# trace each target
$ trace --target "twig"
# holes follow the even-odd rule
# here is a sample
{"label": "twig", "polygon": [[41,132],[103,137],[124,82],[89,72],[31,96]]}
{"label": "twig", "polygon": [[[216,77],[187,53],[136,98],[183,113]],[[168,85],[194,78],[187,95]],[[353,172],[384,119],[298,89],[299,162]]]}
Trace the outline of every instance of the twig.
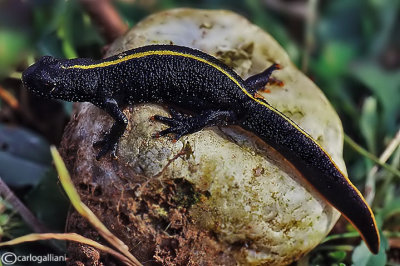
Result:
{"label": "twig", "polygon": [[25,222],[34,232],[41,233],[47,232],[49,231],[32,213],[15,195],[9,188],[5,182],[3,181],[1,177],[0,178],[0,194],[4,199],[5,200],[17,211]]}
{"label": "twig", "polygon": [[264,4],[269,8],[278,12],[291,16],[299,17],[303,19],[306,18],[307,14],[307,8],[306,4],[298,2],[289,3],[278,0],[264,0]]}
{"label": "twig", "polygon": [[313,251],[330,250],[334,250],[347,251],[349,252],[354,250],[354,246],[350,245],[319,245],[321,246],[317,246]]}
{"label": "twig", "polygon": [[50,150],[58,173],[60,181],[67,195],[76,211],[90,223],[104,239],[112,245],[132,263],[132,265],[139,266],[143,265],[129,252],[128,246],[123,242],[109,230],[91,210],[82,202],[78,193],[75,188],[68,171],[60,155],[55,147],[51,146]]}
{"label": "twig", "polygon": [[[376,196],[374,197],[383,200],[386,198],[388,190],[393,182],[394,175],[390,174],[391,175],[386,175],[384,179],[383,178],[383,182],[379,187],[379,191],[378,191]],[[392,158],[392,164],[394,167],[398,167],[400,165],[400,150],[395,150],[399,152],[395,152]]]}
{"label": "twig", "polygon": [[[378,170],[378,166],[376,165],[368,172],[365,188],[366,188],[365,193],[365,198],[368,203],[371,204],[375,196],[375,180],[376,174]],[[380,161],[384,163],[388,160],[393,153],[400,144],[400,129],[395,136],[391,141],[379,158]]]}
{"label": "twig", "polygon": [[0,85],[0,98],[12,108],[14,109],[14,110],[19,108],[19,103],[15,97],[9,92],[2,87]]}
{"label": "twig", "polygon": [[122,19],[118,13],[115,9],[110,0],[80,0],[82,5],[96,24],[104,38],[109,42],[111,42],[120,36],[121,36],[128,30],[128,24],[124,23]]}
{"label": "twig", "polygon": [[22,73],[21,72],[13,71],[15,72],[11,72],[9,75],[9,78],[20,80],[21,80],[22,76]]}
{"label": "twig", "polygon": [[367,158],[371,160],[391,173],[395,175],[400,178],[400,171],[387,164],[383,162],[381,162],[381,160],[374,155],[369,152],[352,140],[349,136],[345,134],[344,137],[345,142],[350,145],[353,149]]}
{"label": "twig", "polygon": [[356,231],[351,231],[353,232],[348,232],[340,234],[336,234],[327,236],[321,243],[322,244],[329,241],[338,239],[351,238],[355,238],[360,236],[358,232]]}
{"label": "twig", "polygon": [[312,49],[314,45],[314,30],[316,21],[317,13],[317,8],[318,0],[308,0],[307,11],[305,27],[304,46],[304,48],[302,60],[302,70],[305,74],[306,73],[308,69],[310,54]]}
{"label": "twig", "polygon": [[14,239],[9,241],[0,243],[0,247],[4,246],[13,245],[29,242],[41,240],[67,240],[89,245],[103,251],[108,253],[117,258],[126,265],[131,266],[138,266],[141,264],[136,264],[132,262],[122,254],[115,250],[99,243],[91,239],[87,238],[75,233],[45,233],[41,234],[30,234],[20,237]]}
{"label": "twig", "polygon": [[383,235],[384,234],[386,238],[400,238],[400,232],[387,231],[383,231]]}

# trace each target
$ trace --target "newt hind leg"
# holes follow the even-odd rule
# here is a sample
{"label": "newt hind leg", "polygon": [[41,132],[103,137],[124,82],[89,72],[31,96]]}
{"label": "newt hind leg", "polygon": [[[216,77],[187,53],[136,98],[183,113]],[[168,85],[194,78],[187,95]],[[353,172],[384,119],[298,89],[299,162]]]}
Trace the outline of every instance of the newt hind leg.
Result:
{"label": "newt hind leg", "polygon": [[165,117],[156,115],[151,118],[154,120],[159,121],[170,126],[170,127],[155,134],[156,135],[153,136],[157,138],[171,133],[175,135],[174,140],[177,140],[183,136],[192,133],[196,132],[206,127],[219,125],[220,126],[235,124],[237,117],[236,113],[233,111],[209,110],[203,112],[197,115],[191,116],[183,114],[178,112],[172,108],[169,109],[171,117]]}
{"label": "newt hind leg", "polygon": [[247,88],[251,94],[251,95],[255,95],[258,90],[265,86],[268,82],[272,82],[280,84],[284,84],[282,82],[277,80],[273,78],[271,78],[271,73],[272,75],[273,71],[278,70],[282,68],[281,65],[277,64],[272,64],[272,65],[262,72],[258,74],[252,76],[246,79],[245,82]]}

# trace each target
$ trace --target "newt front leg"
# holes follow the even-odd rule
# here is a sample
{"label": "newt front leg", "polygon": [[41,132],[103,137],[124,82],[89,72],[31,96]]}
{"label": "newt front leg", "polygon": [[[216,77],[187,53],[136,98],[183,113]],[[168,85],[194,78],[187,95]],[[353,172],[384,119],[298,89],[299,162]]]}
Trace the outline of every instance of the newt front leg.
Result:
{"label": "newt front leg", "polygon": [[102,140],[95,142],[92,146],[101,148],[97,156],[96,155],[96,160],[98,160],[110,151],[113,158],[117,158],[116,151],[118,146],[118,142],[120,138],[123,134],[128,124],[128,120],[124,114],[119,107],[117,101],[112,98],[106,98],[103,103],[102,109],[104,109],[115,121],[111,128],[105,135]]}

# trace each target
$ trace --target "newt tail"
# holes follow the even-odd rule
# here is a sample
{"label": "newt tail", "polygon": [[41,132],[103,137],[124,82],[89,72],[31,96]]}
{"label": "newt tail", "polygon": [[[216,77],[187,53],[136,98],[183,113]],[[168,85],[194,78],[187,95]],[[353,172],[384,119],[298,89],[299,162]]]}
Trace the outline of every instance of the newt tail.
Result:
{"label": "newt tail", "polygon": [[[293,126],[291,122],[281,116],[271,112],[268,108],[260,107],[260,105],[254,104],[252,115],[245,118],[240,124],[241,127],[254,133],[284,156],[302,175],[307,182],[331,205],[341,212],[342,215],[357,229],[372,253],[377,254],[379,250],[380,238],[374,215],[372,211],[359,191],[339,168],[334,162],[327,152],[305,132],[301,134],[292,134],[298,130]],[[257,121],[261,117],[274,125],[281,125],[272,127],[267,124],[261,124]]]}
{"label": "newt tail", "polygon": [[[279,64],[274,64],[261,73],[244,80],[231,69],[213,57],[201,51],[182,46],[170,45],[150,45],[130,50],[114,56],[100,60],[78,58],[69,60],[45,56],[23,72],[22,80],[25,87],[33,93],[43,97],[60,99],[68,101],[90,102],[108,113],[115,122],[101,140],[93,144],[100,149],[96,159],[100,159],[109,153],[116,158],[118,141],[126,129],[128,120],[120,108],[128,105],[151,102],[169,105],[171,117],[154,116],[153,119],[169,125],[167,129],[154,135],[159,137],[172,133],[176,139],[210,126],[238,125],[255,134],[278,151],[298,169],[306,180],[331,204],[347,218],[358,230],[372,252],[377,254],[380,243],[379,234],[373,213],[359,191],[341,171],[325,150],[308,134],[291,120],[257,96],[257,92],[267,84],[273,71],[282,68]],[[177,107],[187,114],[176,111],[171,107]]]}

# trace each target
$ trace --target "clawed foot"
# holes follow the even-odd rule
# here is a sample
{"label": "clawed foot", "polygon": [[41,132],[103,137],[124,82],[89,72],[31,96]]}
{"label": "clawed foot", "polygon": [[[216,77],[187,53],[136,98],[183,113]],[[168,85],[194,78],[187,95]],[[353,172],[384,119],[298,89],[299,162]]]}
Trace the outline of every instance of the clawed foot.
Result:
{"label": "clawed foot", "polygon": [[284,86],[284,82],[275,78],[270,77],[268,81],[268,84],[271,85],[276,85],[280,87],[283,87]]}
{"label": "clawed foot", "polygon": [[170,126],[170,127],[157,133],[153,135],[153,137],[158,138],[162,136],[164,136],[171,133],[175,135],[174,137],[174,141],[176,141],[184,135],[190,133],[192,128],[193,128],[193,121],[192,117],[182,114],[172,108],[168,108],[171,115],[171,117],[167,117],[156,115],[152,117],[152,120],[158,121]]}
{"label": "clawed foot", "polygon": [[118,143],[112,140],[109,133],[107,134],[106,134],[104,138],[101,140],[93,143],[93,147],[98,148],[100,148],[100,151],[96,157],[96,160],[99,160],[105,155],[109,152],[110,152],[110,154],[113,159],[117,159],[116,153],[118,145]]}

